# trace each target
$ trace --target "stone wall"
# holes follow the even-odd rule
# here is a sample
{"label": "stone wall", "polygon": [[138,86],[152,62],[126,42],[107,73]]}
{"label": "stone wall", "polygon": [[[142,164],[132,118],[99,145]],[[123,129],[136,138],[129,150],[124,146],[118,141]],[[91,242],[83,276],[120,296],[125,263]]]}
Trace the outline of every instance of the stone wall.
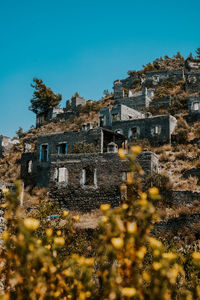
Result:
{"label": "stone wall", "polygon": [[[103,154],[73,154],[63,158],[56,155],[51,156],[50,187],[50,197],[60,204],[60,205],[72,210],[79,210],[88,211],[99,208],[102,203],[110,203],[114,207],[120,205],[120,185],[126,178],[126,173],[130,170],[124,160],[119,159],[118,155],[113,153],[105,153]],[[158,160],[156,155],[150,152],[144,152],[138,157],[138,161],[144,169],[145,173],[154,172],[158,170]],[[83,170],[88,167],[92,167],[94,171],[94,183],[91,185],[84,184],[83,179]],[[67,171],[67,179],[63,182],[59,182],[55,179],[60,169],[64,170],[64,167]]]}
{"label": "stone wall", "polygon": [[123,105],[116,105],[111,109],[108,108],[108,107],[100,109],[99,114],[99,118],[98,125],[102,127],[111,126],[112,126],[112,123],[117,120],[122,121],[132,119],[144,118],[144,114],[127,106]]}
{"label": "stone wall", "polygon": [[162,82],[165,81],[175,82],[182,81],[185,79],[184,75],[184,71],[181,69],[177,70],[165,70],[149,72],[146,73],[146,76],[143,82],[143,87],[151,88],[155,88],[157,86]]}
{"label": "stone wall", "polygon": [[193,93],[200,92],[200,71],[196,72],[190,72],[186,73],[186,90],[191,93]]}
{"label": "stone wall", "polygon": [[170,107],[171,103],[171,98],[169,97],[162,97],[164,98],[153,99],[150,104],[149,106],[150,108],[161,109],[166,109],[166,110]]}
{"label": "stone wall", "polygon": [[[144,139],[148,140],[152,144],[161,144],[170,143],[171,141],[171,134],[173,131],[175,127],[176,123],[176,119],[173,117],[169,115],[159,115],[161,116],[157,116],[141,119],[137,119],[125,121],[117,121],[113,122],[112,127],[112,131],[120,130],[121,134],[122,132],[128,140],[129,141],[140,139]],[[135,130],[135,134],[133,136],[133,129]]]}
{"label": "stone wall", "polygon": [[189,71],[196,71],[200,70],[200,60],[193,60],[187,59],[185,62],[185,68]]}
{"label": "stone wall", "polygon": [[86,104],[86,100],[84,98],[78,97],[72,97],[71,101],[71,105],[73,109],[74,108],[81,105],[85,105]]}
{"label": "stone wall", "polygon": [[9,152],[13,146],[14,145],[18,143],[18,140],[16,140],[12,141],[11,138],[4,136],[0,136],[0,156],[1,158],[4,154]]}

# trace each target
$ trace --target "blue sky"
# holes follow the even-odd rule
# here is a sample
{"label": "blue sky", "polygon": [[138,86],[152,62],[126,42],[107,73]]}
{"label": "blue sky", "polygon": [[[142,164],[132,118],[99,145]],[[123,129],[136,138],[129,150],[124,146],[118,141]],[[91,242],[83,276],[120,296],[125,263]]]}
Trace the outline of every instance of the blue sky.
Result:
{"label": "blue sky", "polygon": [[158,57],[166,55],[171,56],[179,51],[186,56],[200,46],[200,24],[199,20],[200,0],[185,1],[159,0],[132,0],[122,1],[104,0],[98,1],[82,0],[33,0],[10,0],[4,1],[0,0],[0,35],[1,39],[0,62],[0,134],[13,136],[20,125],[25,130],[29,129],[31,125],[35,124],[35,115],[28,110],[29,102],[33,91],[30,85],[34,76],[40,78],[55,91],[63,94],[63,103],[77,91],[87,99],[101,99],[104,89],[112,90],[112,81],[125,77],[128,70],[136,69]]}

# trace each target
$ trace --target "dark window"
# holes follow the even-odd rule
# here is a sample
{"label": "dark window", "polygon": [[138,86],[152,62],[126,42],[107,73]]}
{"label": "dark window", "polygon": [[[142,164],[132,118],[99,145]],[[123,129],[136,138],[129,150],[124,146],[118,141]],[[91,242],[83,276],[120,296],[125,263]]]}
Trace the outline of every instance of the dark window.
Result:
{"label": "dark window", "polygon": [[67,143],[66,142],[64,143],[60,143],[58,146],[58,154],[67,154]]}
{"label": "dark window", "polygon": [[89,166],[85,168],[84,171],[84,185],[93,186],[94,184],[94,168],[93,166]]}
{"label": "dark window", "polygon": [[103,127],[104,125],[104,116],[100,117],[100,127]]}
{"label": "dark window", "polygon": [[47,162],[48,160],[48,145],[44,144],[46,145],[41,145],[41,150],[40,155],[42,163],[43,162]]}
{"label": "dark window", "polygon": [[113,120],[116,121],[118,120],[118,114],[113,114]]}
{"label": "dark window", "polygon": [[131,137],[134,138],[132,139],[137,138],[137,127],[133,127],[135,128],[131,128]]}

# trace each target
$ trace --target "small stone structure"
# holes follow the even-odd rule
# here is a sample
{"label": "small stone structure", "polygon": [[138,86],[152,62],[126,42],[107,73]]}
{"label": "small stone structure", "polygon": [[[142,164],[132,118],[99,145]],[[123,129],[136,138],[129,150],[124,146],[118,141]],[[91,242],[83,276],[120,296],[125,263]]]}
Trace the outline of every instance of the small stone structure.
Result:
{"label": "small stone structure", "polygon": [[200,71],[200,60],[196,59],[192,59],[188,58],[189,59],[186,59],[185,63],[185,67],[189,72],[194,71]]}
{"label": "small stone structure", "polygon": [[5,153],[8,153],[11,149],[13,146],[14,145],[18,143],[18,140],[10,140],[12,139],[6,136],[2,136],[1,134],[0,139],[0,157],[3,157]]}
{"label": "small stone structure", "polygon": [[83,98],[79,96],[75,96],[71,98],[71,104],[72,108],[74,108],[78,106],[81,106],[86,104],[86,100]]}
{"label": "small stone structure", "polygon": [[186,73],[186,90],[191,93],[195,93],[200,91],[200,71],[196,71],[198,72],[190,72]]}
{"label": "small stone structure", "polygon": [[129,107],[124,105],[115,105],[112,109],[105,107],[99,110],[99,119],[98,126],[100,127],[104,127],[111,126],[114,121],[123,121],[132,119],[143,118],[144,116],[144,114]]}
{"label": "small stone structure", "polygon": [[166,81],[174,82],[183,81],[185,80],[184,71],[181,69],[177,69],[179,70],[165,70],[157,71],[147,72],[142,85],[147,88],[154,88],[158,86],[161,82]]}
{"label": "small stone structure", "polygon": [[159,109],[166,109],[166,110],[170,107],[171,103],[171,97],[162,97],[164,98],[160,98],[154,99],[152,100],[149,106],[150,108]]}
{"label": "small stone structure", "polygon": [[[130,172],[125,160],[120,160],[117,153],[102,153],[74,154],[60,155],[56,153],[49,155],[48,161],[44,162],[39,159],[36,153],[25,153],[22,157],[22,177],[27,185],[31,182],[40,187],[43,186],[49,187],[50,193],[50,197],[60,204],[62,206],[69,209],[76,209],[84,211],[88,211],[99,208],[101,203],[110,203],[112,207],[120,205],[120,184],[126,180],[127,172]],[[157,172],[159,169],[157,156],[151,152],[145,151],[138,156],[138,161],[143,168],[146,175],[150,173]],[[32,164],[32,173],[30,173],[28,161],[34,160]],[[108,147],[112,144],[109,142]],[[114,147],[118,147],[116,143]]]}
{"label": "small stone structure", "polygon": [[188,106],[189,114],[192,115],[198,115],[196,114],[200,115],[200,96],[196,97],[194,97],[190,98],[188,102]]}
{"label": "small stone structure", "polygon": [[[144,139],[148,140],[152,144],[156,144],[161,145],[167,143],[171,143],[171,135],[175,128],[177,121],[175,117],[168,115],[152,116],[148,114],[145,115],[141,114],[141,117],[130,119],[122,120],[118,119],[112,119],[111,122],[108,111],[106,109],[106,113],[104,116],[104,126],[114,131],[114,132],[118,132],[124,135],[129,142],[138,140],[139,139]],[[99,116],[99,124],[101,124],[103,112],[100,111]],[[105,119],[109,121],[106,123]]]}
{"label": "small stone structure", "polygon": [[127,94],[124,93],[124,90],[121,81],[118,81],[114,83],[114,88],[113,86],[114,92],[114,96],[115,104],[121,104],[136,110],[139,111],[143,111],[147,108],[148,108],[151,101],[154,95],[154,90],[145,88],[142,89],[142,91],[136,93],[132,93],[131,89],[130,91],[129,89]]}

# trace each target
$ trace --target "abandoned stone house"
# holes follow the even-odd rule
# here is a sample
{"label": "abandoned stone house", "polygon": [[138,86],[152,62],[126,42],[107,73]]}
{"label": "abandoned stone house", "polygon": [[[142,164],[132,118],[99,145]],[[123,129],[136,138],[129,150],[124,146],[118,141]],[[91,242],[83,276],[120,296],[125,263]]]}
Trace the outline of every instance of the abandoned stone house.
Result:
{"label": "abandoned stone house", "polygon": [[176,70],[163,70],[157,71],[147,72],[145,77],[142,83],[142,86],[148,88],[154,88],[160,84],[161,82],[166,81],[174,82],[183,81],[185,80],[184,70],[180,69]]}
{"label": "abandoned stone house", "polygon": [[198,122],[200,121],[200,96],[195,96],[197,97],[191,97],[188,102],[188,109],[189,113],[185,118],[189,123]]}
{"label": "abandoned stone house", "polygon": [[114,92],[114,101],[115,105],[120,104],[127,106],[134,109],[138,111],[143,111],[147,108],[148,108],[151,101],[154,95],[154,90],[145,88],[142,89],[142,91],[136,93],[132,93],[131,88],[126,94],[125,92],[121,81],[118,81],[114,82],[114,88],[113,86]]}
{"label": "abandoned stone house", "polygon": [[185,65],[186,70],[190,72],[191,71],[199,71],[200,69],[200,60],[196,59],[194,59],[188,58],[187,60],[186,58]]}
{"label": "abandoned stone house", "polygon": [[[78,132],[64,132],[51,134],[41,135],[38,138],[35,151],[23,153],[21,161],[21,177],[24,181],[25,185],[29,185],[43,187],[49,187],[51,197],[65,207],[87,211],[93,209],[98,208],[101,203],[109,202],[114,206],[119,205],[120,199],[120,184],[126,180],[126,175],[129,170],[125,161],[119,159],[118,154],[118,148],[124,146],[125,140],[124,136],[119,133],[103,128],[99,128]],[[146,173],[159,172],[158,160],[157,156],[151,152],[145,151],[137,158]],[[73,144],[82,141],[95,144],[99,149],[97,153],[77,154],[70,154]]]}
{"label": "abandoned stone house", "polygon": [[156,144],[160,145],[171,142],[171,136],[175,128],[176,124],[176,118],[170,115],[166,115],[152,116],[149,113],[143,114],[142,113],[129,108],[123,105],[118,105],[110,109],[106,107],[100,110],[99,115],[99,126],[104,127],[110,129],[115,132],[123,134],[128,142],[132,142],[138,140],[144,139],[149,141],[152,144]]}
{"label": "abandoned stone house", "polygon": [[186,73],[186,90],[191,93],[195,93],[200,91],[200,71],[194,71]]}
{"label": "abandoned stone house", "polygon": [[8,153],[15,144],[18,143],[18,140],[10,140],[12,139],[6,136],[2,136],[1,134],[0,139],[0,157],[3,157],[5,153]]}
{"label": "abandoned stone house", "polygon": [[47,112],[39,113],[36,116],[36,126],[37,128],[47,123],[60,119],[69,119],[70,117],[71,116],[77,114],[75,115],[79,116],[79,112],[74,109],[79,106],[85,105],[86,101],[84,98],[77,96],[73,96],[71,99],[71,105],[69,109],[67,102],[66,105],[66,107],[62,108],[57,107],[49,109]]}

